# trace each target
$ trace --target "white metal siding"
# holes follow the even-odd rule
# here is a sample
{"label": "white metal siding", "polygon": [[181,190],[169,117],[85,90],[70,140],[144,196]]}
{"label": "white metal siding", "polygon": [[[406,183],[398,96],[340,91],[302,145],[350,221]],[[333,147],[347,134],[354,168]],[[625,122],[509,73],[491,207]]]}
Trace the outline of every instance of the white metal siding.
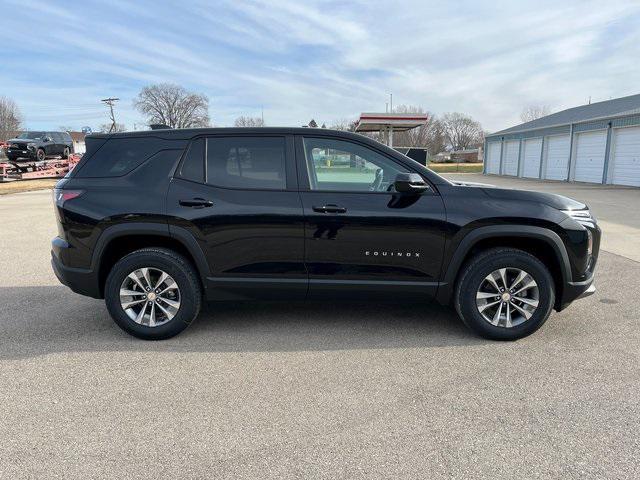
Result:
{"label": "white metal siding", "polygon": [[640,127],[614,129],[612,140],[613,146],[611,183],[622,185],[640,186]]}
{"label": "white metal siding", "polygon": [[508,141],[504,143],[503,165],[504,163],[503,172],[506,175],[517,176],[518,170],[518,162],[520,141]]}
{"label": "white metal siding", "polygon": [[487,148],[486,163],[487,161],[486,169],[486,173],[495,174],[500,174],[500,162],[501,146],[501,142],[489,142]]}
{"label": "white metal siding", "polygon": [[523,177],[532,178],[539,178],[540,172],[540,166],[542,142],[541,137],[536,139],[525,140],[523,148],[522,160],[523,164]]}
{"label": "white metal siding", "polygon": [[574,180],[584,182],[602,183],[603,172],[605,159],[607,131],[603,130],[576,134],[575,145],[576,152],[575,157],[575,167]]}
{"label": "white metal siding", "polygon": [[546,171],[545,178],[547,179],[560,180],[566,180],[568,175],[570,141],[570,137],[567,135],[562,135],[560,136],[551,136],[546,138],[546,142],[547,146],[546,151]]}

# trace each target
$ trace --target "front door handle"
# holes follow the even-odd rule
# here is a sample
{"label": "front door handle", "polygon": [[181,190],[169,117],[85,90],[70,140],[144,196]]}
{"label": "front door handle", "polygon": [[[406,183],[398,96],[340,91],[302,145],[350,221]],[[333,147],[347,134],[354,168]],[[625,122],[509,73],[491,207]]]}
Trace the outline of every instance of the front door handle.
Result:
{"label": "front door handle", "polygon": [[334,204],[327,204],[329,205],[319,206],[313,206],[312,208],[314,212],[323,213],[346,213],[347,209]]}
{"label": "front door handle", "polygon": [[189,200],[180,200],[179,203],[182,206],[194,208],[200,208],[211,207],[215,204],[211,201],[200,198],[194,198]]}

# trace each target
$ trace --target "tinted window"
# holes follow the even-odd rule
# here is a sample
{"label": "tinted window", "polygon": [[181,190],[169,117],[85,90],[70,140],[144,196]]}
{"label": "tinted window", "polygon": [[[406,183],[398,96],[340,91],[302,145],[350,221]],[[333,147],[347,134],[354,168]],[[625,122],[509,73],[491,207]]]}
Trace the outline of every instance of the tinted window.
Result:
{"label": "tinted window", "polygon": [[165,148],[171,148],[170,142],[152,137],[135,137],[133,138],[114,138],[107,140],[97,152],[91,156],[90,161],[83,165],[76,177],[113,177],[125,175],[140,165],[146,160],[159,151]]}
{"label": "tinted window", "polygon": [[207,183],[218,186],[236,188],[246,188],[284,190],[286,186],[285,161],[285,143],[284,138],[278,137],[212,137],[207,140]]}
{"label": "tinted window", "polygon": [[57,132],[52,132],[50,135],[54,143],[58,143],[60,144],[64,142],[64,141],[61,134]]}
{"label": "tinted window", "polygon": [[65,132],[60,133],[62,140],[63,143],[71,143],[72,141],[72,139],[69,133]]}
{"label": "tinted window", "polygon": [[204,149],[205,141],[202,137],[193,141],[190,146],[181,165],[178,176],[185,179],[200,182],[204,182]]}
{"label": "tinted window", "polygon": [[346,141],[324,138],[305,138],[304,143],[311,190],[338,191],[374,191],[383,192],[391,190],[396,176],[399,172],[409,172],[406,168],[381,154],[364,146]]}

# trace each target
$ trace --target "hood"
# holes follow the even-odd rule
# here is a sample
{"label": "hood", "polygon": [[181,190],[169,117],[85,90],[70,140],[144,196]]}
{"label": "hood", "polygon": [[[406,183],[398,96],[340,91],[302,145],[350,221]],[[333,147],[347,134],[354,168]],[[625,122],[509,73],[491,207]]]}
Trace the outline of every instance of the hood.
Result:
{"label": "hood", "polygon": [[7,140],[6,143],[25,143],[23,144],[32,143],[36,143],[40,140],[30,139],[13,138]]}
{"label": "hood", "polygon": [[536,202],[548,205],[559,210],[583,210],[588,208],[586,204],[561,195],[533,191],[498,188],[483,188],[483,191],[490,197],[505,200],[516,200]]}
{"label": "hood", "polygon": [[475,182],[470,182],[456,181],[450,180],[451,183],[458,186],[473,187],[482,187],[495,188],[495,186],[490,184],[481,183]]}

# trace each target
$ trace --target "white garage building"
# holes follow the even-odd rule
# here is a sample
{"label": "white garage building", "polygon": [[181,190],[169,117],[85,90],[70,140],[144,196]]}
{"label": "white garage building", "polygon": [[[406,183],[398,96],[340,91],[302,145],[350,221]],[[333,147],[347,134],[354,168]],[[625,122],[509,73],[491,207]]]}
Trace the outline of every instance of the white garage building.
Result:
{"label": "white garage building", "polygon": [[640,94],[573,108],[552,114],[545,117],[494,133],[486,136],[484,173],[554,180],[640,186]]}

